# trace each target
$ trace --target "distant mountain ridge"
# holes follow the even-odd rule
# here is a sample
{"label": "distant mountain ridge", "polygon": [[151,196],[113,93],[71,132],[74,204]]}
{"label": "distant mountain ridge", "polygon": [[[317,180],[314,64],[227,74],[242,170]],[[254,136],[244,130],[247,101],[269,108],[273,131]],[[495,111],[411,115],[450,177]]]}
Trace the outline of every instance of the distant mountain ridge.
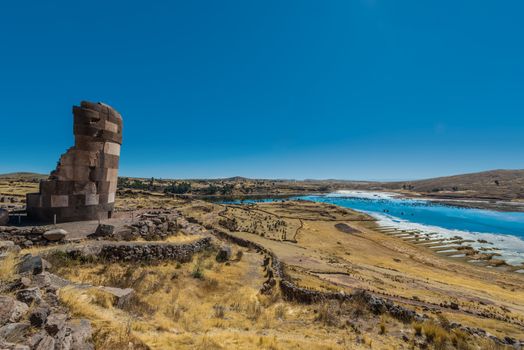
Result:
{"label": "distant mountain ridge", "polygon": [[30,172],[12,172],[14,173],[10,173],[0,174],[0,179],[7,179],[26,180],[36,180],[47,179],[49,175]]}
{"label": "distant mountain ridge", "polygon": [[500,169],[481,172],[441,177],[419,180],[382,183],[382,186],[389,189],[406,190],[437,196],[460,197],[470,197],[490,199],[524,199],[524,169],[510,170],[504,170]]}
{"label": "distant mountain ridge", "polygon": [[[382,181],[361,181],[331,179],[327,180],[317,180],[311,179],[303,180],[281,179],[254,179],[238,176],[228,178],[200,180],[195,179],[189,180],[163,179],[167,181],[198,182],[213,183],[222,182],[234,184],[244,183],[259,186],[264,183],[263,193],[270,193],[280,187],[291,189],[295,192],[319,191],[323,192],[344,189],[377,190],[392,190],[440,198],[469,198],[493,200],[524,200],[524,169],[510,170],[499,169],[487,171],[417,180],[388,182]],[[14,172],[16,173],[0,174],[2,180],[11,179],[15,180],[36,181],[46,179],[48,175],[29,172]],[[149,182],[149,178],[143,180]]]}

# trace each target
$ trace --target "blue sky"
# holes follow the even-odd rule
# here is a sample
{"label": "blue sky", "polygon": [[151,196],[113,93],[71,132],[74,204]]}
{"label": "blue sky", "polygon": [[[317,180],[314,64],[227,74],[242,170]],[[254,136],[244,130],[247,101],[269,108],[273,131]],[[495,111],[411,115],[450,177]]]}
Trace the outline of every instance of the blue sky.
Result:
{"label": "blue sky", "polygon": [[412,179],[499,168],[524,168],[524,1],[387,1],[383,0],[281,1],[35,1],[4,1],[0,6],[0,119],[0,172],[23,171],[50,172],[60,156],[73,143],[71,106],[83,100],[102,101],[114,106],[124,116],[124,138],[120,175],[189,178],[240,176],[274,178]]}

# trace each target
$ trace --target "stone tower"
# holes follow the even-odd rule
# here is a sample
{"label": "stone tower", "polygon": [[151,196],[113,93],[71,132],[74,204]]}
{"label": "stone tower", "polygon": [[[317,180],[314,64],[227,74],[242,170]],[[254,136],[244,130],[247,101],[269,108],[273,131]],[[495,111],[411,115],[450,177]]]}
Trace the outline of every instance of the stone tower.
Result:
{"label": "stone tower", "polygon": [[49,222],[53,221],[55,214],[57,222],[104,219],[111,217],[113,210],[117,185],[120,151],[122,140],[122,118],[118,112],[109,106],[102,103],[94,103],[82,101],[80,106],[73,106],[75,145],[62,155],[55,170],[51,172],[49,178],[40,183],[40,193],[27,194],[27,213],[29,218],[36,220]]}

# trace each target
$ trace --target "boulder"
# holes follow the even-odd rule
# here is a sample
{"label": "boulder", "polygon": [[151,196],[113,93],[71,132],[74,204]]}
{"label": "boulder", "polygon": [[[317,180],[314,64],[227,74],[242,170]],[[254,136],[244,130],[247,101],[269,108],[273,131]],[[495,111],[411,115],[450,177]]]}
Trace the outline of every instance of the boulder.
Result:
{"label": "boulder", "polygon": [[126,226],[126,228],[122,228],[116,231],[113,235],[114,238],[119,241],[123,240],[126,241],[134,240],[135,239],[139,236],[138,231],[135,227],[131,227],[127,228]]}
{"label": "boulder", "polygon": [[32,256],[31,254],[27,254],[22,258],[22,262],[19,264],[18,271],[20,273],[24,273],[39,274],[43,272],[47,269],[51,267],[51,264],[41,257],[39,256]]}
{"label": "boulder", "polygon": [[67,320],[67,315],[62,313],[53,313],[47,317],[46,323],[45,325],[45,329],[50,335],[54,336],[60,331],[64,328],[66,320]]}
{"label": "boulder", "polygon": [[29,320],[32,326],[38,328],[42,327],[45,323],[50,312],[50,311],[49,307],[38,307],[34,309],[31,313],[29,317]]}
{"label": "boulder", "polygon": [[51,280],[49,276],[51,274],[48,272],[43,272],[40,274],[34,275],[31,284],[39,288],[45,288],[51,285]]}
{"label": "boulder", "polygon": [[120,308],[124,306],[133,296],[135,291],[131,288],[126,288],[124,289],[112,287],[101,286],[98,289],[113,296],[114,300],[114,305]]}
{"label": "boulder", "polygon": [[25,339],[25,333],[30,327],[28,323],[10,323],[0,328],[0,338],[8,342],[17,342]]}
{"label": "boulder", "polygon": [[0,226],[5,226],[8,224],[9,220],[9,215],[8,211],[4,209],[0,209]]}
{"label": "boulder", "polygon": [[216,261],[219,262],[225,262],[229,260],[231,256],[231,247],[227,246],[222,246],[216,256]]}
{"label": "boulder", "polygon": [[53,229],[43,233],[43,236],[46,240],[51,241],[60,241],[66,238],[68,234],[67,230],[61,229]]}
{"label": "boulder", "polygon": [[39,305],[42,300],[42,295],[40,291],[40,289],[35,287],[36,288],[28,288],[20,290],[16,293],[16,298],[20,301],[29,305],[31,305],[34,303]]}
{"label": "boulder", "polygon": [[78,319],[76,320],[72,320],[67,323],[67,327],[71,330],[71,350],[93,350],[94,348],[93,344],[91,343],[92,339],[92,330],[91,325],[89,321],[85,319]]}
{"label": "boulder", "polygon": [[35,244],[30,240],[26,240],[20,244],[22,245],[22,246],[26,248],[29,248],[33,246]]}
{"label": "boulder", "polygon": [[26,304],[15,299],[9,296],[0,295],[0,327],[8,323],[12,323],[17,322],[25,315],[29,308]]}
{"label": "boulder", "polygon": [[115,228],[115,226],[107,224],[99,224],[95,232],[88,237],[92,238],[107,237],[113,235]]}
{"label": "boulder", "polygon": [[40,341],[35,348],[35,350],[54,350],[55,348],[55,339],[51,336],[49,335],[45,335],[41,341],[40,339]]}
{"label": "boulder", "polygon": [[0,241],[0,253],[19,253],[21,249],[20,246],[16,245],[14,242],[10,241]]}
{"label": "boulder", "polygon": [[1,338],[0,341],[0,349],[3,350],[31,350],[31,347],[28,346],[23,344],[19,344],[8,342],[4,342]]}

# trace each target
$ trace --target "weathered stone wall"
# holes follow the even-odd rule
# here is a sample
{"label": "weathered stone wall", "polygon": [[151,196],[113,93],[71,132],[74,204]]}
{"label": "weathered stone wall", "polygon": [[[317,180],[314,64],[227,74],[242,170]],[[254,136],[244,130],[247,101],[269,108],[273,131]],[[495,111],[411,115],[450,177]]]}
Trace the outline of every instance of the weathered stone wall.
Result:
{"label": "weathered stone wall", "polygon": [[211,237],[204,237],[194,242],[182,244],[166,243],[150,243],[114,242],[107,242],[85,245],[85,244],[78,248],[68,248],[67,253],[73,258],[100,259],[104,261],[108,261],[115,262],[119,261],[124,262],[135,262],[154,261],[169,260],[184,263],[190,261],[193,255],[211,247]]}
{"label": "weathered stone wall", "polygon": [[55,215],[58,222],[101,219],[110,218],[113,211],[117,185],[120,151],[122,140],[122,118],[119,113],[109,106],[101,103],[94,103],[83,101],[80,106],[73,106],[75,145],[62,155],[57,166],[48,179],[40,183],[40,193],[27,194],[27,212],[29,217],[36,220],[49,222],[53,220]]}

